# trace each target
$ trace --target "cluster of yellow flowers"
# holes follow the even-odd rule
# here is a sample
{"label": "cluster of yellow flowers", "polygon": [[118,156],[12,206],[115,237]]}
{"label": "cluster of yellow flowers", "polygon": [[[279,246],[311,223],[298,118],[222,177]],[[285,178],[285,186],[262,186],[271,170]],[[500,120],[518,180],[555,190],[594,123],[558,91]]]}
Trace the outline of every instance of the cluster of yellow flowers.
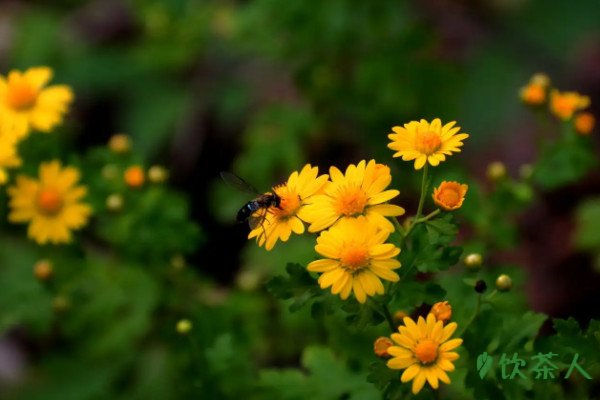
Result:
{"label": "cluster of yellow flowers", "polygon": [[[250,232],[249,238],[256,238],[259,245],[270,251],[278,240],[287,241],[292,233],[302,234],[307,230],[312,233],[320,232],[315,249],[322,258],[310,263],[306,269],[320,274],[318,281],[322,288],[331,288],[332,293],[346,300],[352,293],[360,303],[364,303],[368,296],[385,293],[382,281],[396,282],[400,279],[395,270],[402,266],[396,258],[400,252],[400,248],[386,240],[396,227],[389,219],[403,215],[406,211],[401,207],[388,202],[400,195],[398,190],[388,188],[392,181],[390,168],[373,160],[363,160],[356,164],[349,165],[344,172],[333,166],[329,170],[329,174],[319,175],[318,167],[307,165],[299,172],[293,172],[286,183],[273,188],[273,192],[280,198],[279,207],[269,207],[262,223]],[[454,122],[443,125],[439,119],[435,119],[430,123],[424,120],[410,122],[401,127],[394,127],[389,147],[397,152],[393,155],[408,161],[415,160],[415,169],[422,169],[427,164],[436,166],[454,152],[459,152],[463,141],[468,135],[461,132]],[[468,186],[457,182],[443,182],[433,193],[433,201],[443,209],[450,211],[458,208],[462,205]]]}
{"label": "cluster of yellow flowers", "polygon": [[539,107],[544,106],[547,102],[550,112],[556,117],[565,122],[572,121],[575,131],[583,135],[591,133],[595,125],[595,118],[593,114],[584,110],[590,106],[590,98],[575,91],[568,91],[562,92],[555,88],[552,88],[550,79],[546,74],[539,73],[532,76],[528,84],[520,89],[520,94],[521,100],[526,104],[535,107]]}
{"label": "cluster of yellow flowers", "polygon": [[[319,234],[316,240],[315,251],[322,257],[309,263],[306,270],[319,274],[318,283],[322,289],[330,288],[331,293],[346,300],[352,293],[358,302],[365,303],[369,297],[386,292],[383,281],[396,282],[401,278],[395,271],[402,266],[397,258],[401,250],[397,245],[387,242],[399,223],[395,218],[405,213],[403,207],[388,203],[400,194],[399,190],[389,189],[392,179],[390,168],[373,160],[363,160],[356,164],[349,165],[344,172],[332,165],[328,174],[319,175],[318,167],[307,165],[299,172],[293,172],[286,183],[273,188],[273,194],[279,198],[279,205],[257,211],[254,216],[263,218],[262,223],[250,232],[249,238],[256,238],[259,245],[271,250],[278,240],[287,241],[293,233],[302,234],[306,231]],[[389,338],[380,338],[375,343],[376,353],[394,357],[388,361],[388,368],[405,370],[401,377],[402,382],[413,380],[412,393],[418,393],[427,381],[433,389],[439,388],[439,382],[450,383],[447,373],[455,368],[451,361],[458,359],[458,353],[452,351],[462,343],[462,339],[450,339],[457,327],[456,323],[444,324],[451,317],[451,307],[446,302],[435,305],[426,319],[419,317],[416,323],[406,315],[398,331]],[[439,118],[432,121],[421,120],[393,127],[388,147],[396,152],[394,156],[413,162],[416,170],[424,169],[418,210],[406,229],[399,227],[399,232],[407,236],[412,226],[436,215],[439,209],[424,217],[421,214],[426,192],[428,166],[437,166],[454,152],[459,152],[468,135],[452,122],[443,125]],[[462,206],[468,187],[464,183],[443,181],[432,193],[433,202],[445,211],[452,211]]]}
{"label": "cluster of yellow flowers", "polygon": [[[71,230],[78,229],[85,225],[91,212],[89,205],[80,202],[86,194],[86,187],[76,186],[79,179],[79,171],[72,167],[62,167],[60,161],[54,160],[40,165],[38,179],[21,175],[17,176],[14,186],[9,187],[7,191],[10,197],[10,208],[9,221],[15,223],[29,223],[28,236],[40,244],[69,242],[71,238]],[[73,93],[67,85],[48,85],[53,73],[49,67],[33,67],[23,72],[16,70],[11,71],[6,78],[0,75],[0,184],[5,184],[9,179],[8,169],[20,167],[22,161],[19,156],[18,147],[21,142],[27,139],[31,132],[49,133],[61,123],[73,99]]]}

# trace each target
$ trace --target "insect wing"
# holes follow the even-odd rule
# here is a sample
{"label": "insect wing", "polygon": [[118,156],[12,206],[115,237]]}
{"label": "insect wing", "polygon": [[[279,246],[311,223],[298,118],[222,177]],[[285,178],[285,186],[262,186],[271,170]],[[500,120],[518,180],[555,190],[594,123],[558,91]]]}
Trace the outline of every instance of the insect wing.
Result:
{"label": "insect wing", "polygon": [[253,230],[260,226],[264,227],[264,222],[266,218],[268,212],[268,208],[261,208],[261,209],[251,215],[248,219],[248,223],[251,230]]}
{"label": "insect wing", "polygon": [[256,189],[241,178],[234,174],[229,172],[222,171],[220,174],[222,179],[229,185],[235,188],[240,191],[254,195],[258,195],[260,194]]}

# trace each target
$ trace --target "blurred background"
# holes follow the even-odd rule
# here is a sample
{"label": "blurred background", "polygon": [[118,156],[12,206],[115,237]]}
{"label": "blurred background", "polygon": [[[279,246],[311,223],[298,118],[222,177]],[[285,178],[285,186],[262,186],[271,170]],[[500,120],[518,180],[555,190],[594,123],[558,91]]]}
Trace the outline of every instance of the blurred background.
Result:
{"label": "blurred background", "polygon": [[[199,226],[199,239],[186,256],[191,274],[211,283],[210,301],[219,303],[234,290],[258,290],[267,277],[281,273],[286,261],[305,262],[313,258],[311,237],[296,237],[268,253],[245,239],[249,228],[235,223],[235,213],[250,198],[227,187],[219,178],[219,171],[232,171],[264,192],[309,162],[325,173],[331,164],[343,169],[347,164],[373,158],[392,167],[395,186],[403,191],[396,201],[412,213],[416,209],[419,175],[412,173],[412,164],[395,160],[386,145],[391,127],[419,118],[455,121],[470,135],[461,153],[436,170],[436,178],[473,179],[473,197],[492,189],[485,172],[491,160],[504,162],[510,176],[517,177],[522,166],[536,161],[539,136],[552,135],[518,99],[519,90],[535,72],[546,72],[556,87],[590,95],[595,116],[600,113],[600,8],[597,0],[442,0],[357,2],[344,0],[290,2],[273,0],[221,1],[181,0],[133,0],[49,1],[5,0],[0,3],[0,67],[4,75],[11,69],[48,64],[56,71],[53,82],[71,85],[77,97],[61,133],[61,147],[84,154],[95,146],[104,146],[114,133],[130,134],[139,161],[144,165],[163,164],[170,170],[170,186],[189,198],[190,219]],[[488,230],[508,228],[513,241],[472,244],[474,249],[487,248],[489,264],[510,262],[523,265],[529,303],[534,310],[557,316],[574,316],[583,322],[598,315],[600,234],[592,221],[600,221],[600,175],[597,168],[579,181],[535,192],[519,212],[498,216],[502,224],[488,223]],[[19,329],[6,332],[0,364],[0,379],[10,387],[25,380],[17,365],[32,363],[49,348],[69,343],[33,340]],[[222,323],[223,328],[241,322],[253,306],[268,314],[278,307],[262,297],[253,304],[248,297],[236,304],[239,316]],[[283,351],[263,350],[262,365],[285,365],[297,363],[295,350]],[[463,219],[467,227],[462,241],[477,230],[477,201],[466,201]],[[226,335],[211,345],[231,349]],[[286,325],[290,330],[303,325],[299,317]],[[166,398],[170,396],[147,397],[131,389],[132,398]],[[104,398],[73,392],[70,398]],[[31,389],[30,398],[45,398],[43,392]],[[272,332],[267,319],[260,324],[262,332]],[[597,153],[599,142],[596,131],[591,140]],[[160,359],[160,352],[148,354],[148,360]],[[126,375],[115,387],[128,387]],[[312,340],[307,336],[294,349]],[[307,328],[308,336],[320,334]]]}

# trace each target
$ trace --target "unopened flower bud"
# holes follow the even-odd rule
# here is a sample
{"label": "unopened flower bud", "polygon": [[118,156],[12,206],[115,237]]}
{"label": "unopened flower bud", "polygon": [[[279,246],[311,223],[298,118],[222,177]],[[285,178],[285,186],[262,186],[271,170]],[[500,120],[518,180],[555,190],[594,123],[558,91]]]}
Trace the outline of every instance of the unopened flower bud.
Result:
{"label": "unopened flower bud", "polygon": [[34,274],[37,279],[41,281],[46,281],[52,277],[53,273],[53,264],[48,260],[44,259],[36,262],[34,266]]}
{"label": "unopened flower bud", "polygon": [[374,352],[378,357],[383,358],[388,358],[392,356],[387,352],[388,348],[394,345],[393,341],[390,338],[386,337],[378,337],[374,342]]}
{"label": "unopened flower bud", "polygon": [[407,313],[401,310],[399,310],[395,312],[393,316],[393,321],[397,324],[395,325],[399,325],[403,324],[403,319],[408,316],[409,316]]}
{"label": "unopened flower bud", "polygon": [[502,162],[496,161],[491,163],[490,163],[487,168],[487,177],[492,181],[497,181],[501,180],[505,178],[507,174],[506,166]]}
{"label": "unopened flower bud", "polygon": [[574,125],[576,132],[582,135],[587,135],[591,133],[594,128],[596,120],[593,114],[589,112],[581,112],[576,115],[574,121]]}
{"label": "unopened flower bud", "polygon": [[127,169],[124,174],[124,179],[127,185],[132,188],[140,188],[144,183],[145,179],[145,175],[144,171],[142,167],[138,165],[135,165],[128,168]]}
{"label": "unopened flower bud", "polygon": [[429,312],[436,317],[436,319],[445,323],[451,319],[452,315],[452,308],[448,301],[439,302],[434,304]]}
{"label": "unopened flower bud", "polygon": [[509,291],[512,287],[512,280],[510,276],[506,274],[502,274],[497,277],[496,282],[496,288],[500,291]]}
{"label": "unopened flower bud", "polygon": [[122,210],[124,204],[124,200],[122,195],[116,193],[109,195],[106,199],[106,207],[109,211],[113,212],[117,212]]}
{"label": "unopened flower bud", "polygon": [[171,258],[170,263],[173,269],[178,270],[182,270],[186,265],[186,261],[184,257],[180,254],[176,254]]}
{"label": "unopened flower bud", "polygon": [[148,179],[153,183],[161,183],[165,182],[168,178],[168,172],[165,168],[161,166],[156,165],[151,167],[150,167],[148,171]]}
{"label": "unopened flower bud", "polygon": [[110,150],[116,153],[125,153],[131,150],[131,141],[128,135],[122,134],[115,134],[109,139],[108,146]]}
{"label": "unopened flower bud", "polygon": [[176,331],[181,335],[186,335],[192,330],[193,326],[192,322],[187,319],[183,319],[179,321],[178,322],[176,326]]}
{"label": "unopened flower bud", "polygon": [[476,270],[480,268],[482,264],[483,260],[482,255],[479,253],[471,253],[467,255],[466,255],[464,259],[464,263],[467,268],[471,270]]}
{"label": "unopened flower bud", "polygon": [[70,300],[66,297],[61,295],[58,295],[53,299],[52,306],[55,312],[60,313],[65,311],[69,309],[71,305],[71,304]]}
{"label": "unopened flower bud", "polygon": [[113,164],[107,164],[102,168],[101,173],[104,179],[109,180],[113,180],[119,175],[119,171],[117,166]]}
{"label": "unopened flower bud", "polygon": [[534,170],[532,165],[530,164],[522,164],[519,170],[519,175],[522,179],[527,180],[528,180],[532,177]]}
{"label": "unopened flower bud", "polygon": [[474,288],[476,292],[480,294],[484,293],[487,289],[487,285],[484,280],[479,280],[475,283],[475,287]]}

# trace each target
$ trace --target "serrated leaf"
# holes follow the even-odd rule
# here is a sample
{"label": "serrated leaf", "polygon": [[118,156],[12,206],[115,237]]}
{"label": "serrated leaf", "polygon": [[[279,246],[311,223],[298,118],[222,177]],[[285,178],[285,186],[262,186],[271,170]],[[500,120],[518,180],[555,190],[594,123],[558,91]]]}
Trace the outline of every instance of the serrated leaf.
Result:
{"label": "serrated leaf", "polygon": [[287,263],[286,270],[289,276],[277,276],[268,281],[266,285],[267,290],[276,297],[284,300],[293,299],[293,303],[288,307],[291,312],[295,312],[299,310],[312,299],[321,295],[322,291],[312,277],[304,267],[299,264],[291,263]]}

